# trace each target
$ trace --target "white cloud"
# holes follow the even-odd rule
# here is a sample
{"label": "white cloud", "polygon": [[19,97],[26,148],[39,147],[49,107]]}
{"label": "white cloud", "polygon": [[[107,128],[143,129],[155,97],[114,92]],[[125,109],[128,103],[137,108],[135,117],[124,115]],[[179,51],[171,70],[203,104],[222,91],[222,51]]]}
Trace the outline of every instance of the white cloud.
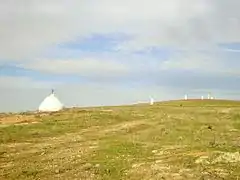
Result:
{"label": "white cloud", "polygon": [[236,53],[240,53],[240,50],[238,49],[224,48],[221,50],[223,51]]}
{"label": "white cloud", "polygon": [[171,58],[165,61],[161,64],[160,69],[167,70],[185,70],[196,71],[209,74],[218,74],[222,76],[236,76],[234,77],[240,76],[239,67],[239,61],[229,58],[231,57],[225,53],[227,52],[214,48],[216,49],[211,49],[203,51],[182,51],[178,53],[177,53]]}
{"label": "white cloud", "polygon": [[17,76],[0,76],[0,87],[1,89],[8,88],[26,89],[30,88],[53,88],[51,87],[59,85],[62,83],[58,82],[40,81],[36,81],[33,79],[29,77],[21,76],[15,77]]}
{"label": "white cloud", "polygon": [[131,72],[131,68],[118,61],[112,60],[101,59],[93,58],[85,58],[83,59],[40,59],[32,62],[32,61],[22,64],[22,67],[28,69],[35,70],[43,72],[59,74],[72,74],[92,76],[109,76],[114,77],[119,75],[123,75],[128,73]]}
{"label": "white cloud", "polygon": [[[32,0],[34,1],[25,0],[23,1],[11,0],[6,2],[1,1],[0,6],[0,21],[1,25],[0,32],[0,38],[1,40],[0,45],[0,49],[1,59],[8,59],[21,60],[25,58],[30,58],[34,57],[35,53],[45,49],[52,45],[59,43],[63,43],[76,37],[84,34],[84,27],[80,32],[79,28],[84,24],[84,18],[78,18],[78,15],[74,16],[71,13],[71,11],[74,6],[72,3],[62,0],[58,1],[42,1]],[[81,11],[81,8],[78,10]]]}
{"label": "white cloud", "polygon": [[211,1],[203,0],[147,0],[142,1],[132,0],[122,0],[124,1],[108,0],[99,1],[93,0],[85,0],[81,1],[73,0],[56,0],[50,1],[44,0],[40,1],[34,0],[25,0],[21,1],[15,0],[1,1],[0,6],[0,21],[1,25],[0,32],[0,47],[1,61],[10,59],[21,60],[34,57],[38,53],[50,46],[78,38],[85,37],[94,33],[100,33],[121,32],[133,35],[134,40],[117,47],[121,49],[139,49],[148,46],[155,46],[174,45],[180,47],[186,46],[189,47],[205,46],[208,44],[214,44],[220,42],[225,42],[240,41],[240,35],[238,31],[240,28],[240,15],[239,11],[240,1],[236,0],[215,0]]}
{"label": "white cloud", "polygon": [[232,76],[240,76],[239,69],[240,63],[237,55],[232,54],[232,52],[212,47],[208,49],[194,50],[181,50],[175,51],[166,58],[149,53],[137,54],[119,52],[109,53],[110,52],[88,54],[78,57],[67,58],[61,55],[59,58],[55,57],[49,58],[39,58],[32,61],[26,61],[16,66],[31,70],[59,75],[79,75],[92,78],[107,78],[128,77],[132,75],[139,75],[143,76],[153,73],[161,73],[162,71],[183,70],[194,71],[204,73],[211,75],[215,74],[223,77]]}

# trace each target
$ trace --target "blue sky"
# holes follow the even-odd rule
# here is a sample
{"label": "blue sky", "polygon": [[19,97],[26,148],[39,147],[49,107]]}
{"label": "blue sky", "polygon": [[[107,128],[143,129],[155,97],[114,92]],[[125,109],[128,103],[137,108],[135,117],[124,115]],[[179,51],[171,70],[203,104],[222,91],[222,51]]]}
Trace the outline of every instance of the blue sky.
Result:
{"label": "blue sky", "polygon": [[54,88],[61,101],[67,106],[86,106],[134,103],[138,101],[148,101],[150,96],[159,101],[163,100],[183,98],[186,92],[191,97],[196,98],[211,92],[218,98],[239,99],[240,63],[240,14],[237,8],[240,2],[236,0],[223,1],[189,0],[184,0],[180,2],[176,0],[165,1],[159,0],[142,1],[130,0],[116,1],[104,0],[100,2],[95,0],[89,1],[63,0],[53,1],[34,1],[30,4],[27,0],[24,7],[16,0],[14,6],[9,2],[0,3],[2,33],[0,35],[0,82],[1,94],[0,111],[18,111],[33,110],[37,108],[41,100]]}

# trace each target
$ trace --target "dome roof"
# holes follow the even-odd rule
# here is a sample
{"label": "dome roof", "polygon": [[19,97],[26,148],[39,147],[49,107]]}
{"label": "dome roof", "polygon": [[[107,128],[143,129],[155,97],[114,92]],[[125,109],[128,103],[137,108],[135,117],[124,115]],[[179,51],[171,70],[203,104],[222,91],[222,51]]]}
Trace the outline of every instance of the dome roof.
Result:
{"label": "dome roof", "polygon": [[63,109],[63,105],[60,101],[55,95],[52,91],[52,93],[50,95],[45,98],[39,106],[39,110],[38,108],[39,111],[49,112],[58,111],[62,109]]}

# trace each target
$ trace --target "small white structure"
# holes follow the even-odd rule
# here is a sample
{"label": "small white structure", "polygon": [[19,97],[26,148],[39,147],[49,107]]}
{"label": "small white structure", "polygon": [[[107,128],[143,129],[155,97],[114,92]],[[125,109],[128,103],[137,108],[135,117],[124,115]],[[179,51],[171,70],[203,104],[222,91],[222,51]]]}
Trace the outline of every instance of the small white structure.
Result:
{"label": "small white structure", "polygon": [[211,96],[209,92],[208,97],[208,99],[211,99]]}
{"label": "small white structure", "polygon": [[185,93],[184,99],[187,100],[188,99],[188,95],[186,94]]}
{"label": "small white structure", "polygon": [[150,105],[153,105],[154,104],[154,100],[151,96],[150,98]]}
{"label": "small white structure", "polygon": [[52,89],[52,93],[43,100],[38,109],[41,112],[51,112],[58,111],[62,109],[63,109],[63,105],[55,95],[53,90]]}
{"label": "small white structure", "polygon": [[204,96],[201,96],[201,100],[205,99],[204,98]]}

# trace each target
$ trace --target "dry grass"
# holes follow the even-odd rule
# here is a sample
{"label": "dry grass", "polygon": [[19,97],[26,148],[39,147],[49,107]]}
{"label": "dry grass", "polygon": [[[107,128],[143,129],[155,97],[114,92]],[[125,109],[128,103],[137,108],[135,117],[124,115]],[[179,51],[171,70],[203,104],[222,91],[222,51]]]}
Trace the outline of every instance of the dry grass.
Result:
{"label": "dry grass", "polygon": [[67,109],[60,112],[47,114],[36,114],[32,113],[7,115],[1,114],[0,119],[0,163],[0,179],[90,179],[110,179],[115,180],[119,179],[138,180],[163,179],[168,180],[181,179],[185,180],[210,179],[236,179],[240,177],[240,156],[238,152],[240,148],[240,103],[231,101],[215,101],[177,101],[158,103],[152,106],[144,104],[131,106],[78,109]]}

